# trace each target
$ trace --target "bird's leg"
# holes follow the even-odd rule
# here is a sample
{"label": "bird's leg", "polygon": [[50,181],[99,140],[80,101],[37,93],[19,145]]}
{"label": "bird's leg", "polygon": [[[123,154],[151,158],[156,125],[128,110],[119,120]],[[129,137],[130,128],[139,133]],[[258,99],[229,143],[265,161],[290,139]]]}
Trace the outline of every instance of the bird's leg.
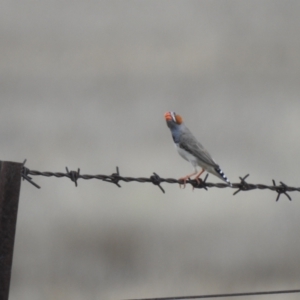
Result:
{"label": "bird's leg", "polygon": [[[202,170],[195,176],[194,180],[196,180],[198,185],[200,184],[200,182],[199,178],[203,173],[203,172],[206,170],[202,168]],[[193,185],[193,189],[194,191],[194,187]]]}
{"label": "bird's leg", "polygon": [[[195,172],[184,177],[178,179],[183,181],[183,186],[184,184],[183,190],[186,186],[186,183],[187,179],[188,179],[192,176],[197,174],[197,169],[195,169]],[[180,186],[181,189],[181,184],[179,184]]]}
{"label": "bird's leg", "polygon": [[203,172],[206,170],[202,168],[202,170],[196,175],[194,179],[196,180],[199,185],[200,183],[199,177],[203,174]]}

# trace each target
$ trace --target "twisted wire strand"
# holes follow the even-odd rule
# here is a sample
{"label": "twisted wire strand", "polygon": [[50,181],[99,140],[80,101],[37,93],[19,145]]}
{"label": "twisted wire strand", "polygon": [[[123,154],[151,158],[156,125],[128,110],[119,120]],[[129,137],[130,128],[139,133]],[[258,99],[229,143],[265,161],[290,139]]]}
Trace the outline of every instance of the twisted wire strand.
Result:
{"label": "twisted wire strand", "polygon": [[[41,188],[33,181],[31,176],[55,177],[60,178],[66,177],[75,183],[76,187],[78,184],[78,179],[90,180],[91,179],[96,179],[115,184],[120,187],[119,181],[127,182],[151,183],[158,186],[163,193],[166,191],[162,188],[161,183],[176,184],[183,184],[182,180],[171,178],[162,178],[157,173],[153,173],[150,177],[125,177],[120,175],[118,166],[116,168],[116,172],[110,175],[96,174],[98,175],[80,174],[80,169],[70,171],[66,166],[66,173],[58,172],[44,172],[28,169],[25,165],[26,159],[23,164],[22,173],[21,175],[23,179],[28,181],[36,187]],[[209,188],[229,188],[238,189],[232,194],[235,195],[241,191],[249,191],[257,189],[262,190],[268,189],[277,193],[276,201],[278,201],[282,193],[291,201],[292,200],[288,192],[293,192],[295,191],[300,192],[300,187],[292,187],[288,186],[282,182],[278,185],[276,184],[275,180],[272,180],[273,185],[247,183],[246,180],[249,176],[249,174],[243,177],[239,177],[240,181],[239,183],[233,183],[231,186],[225,183],[215,183],[207,182],[208,173],[205,178],[199,182],[190,179],[185,183],[190,185],[194,188],[203,189],[207,190]]]}
{"label": "twisted wire strand", "polygon": [[[39,189],[41,187],[33,181],[31,176],[36,176],[55,177],[60,178],[67,177],[77,185],[78,179],[90,180],[91,179],[96,179],[115,184],[120,187],[119,181],[129,182],[150,183],[158,186],[164,194],[165,190],[161,187],[161,183],[176,184],[183,184],[182,180],[171,178],[162,178],[157,173],[153,173],[150,177],[125,177],[120,175],[118,166],[116,168],[116,172],[109,175],[100,174],[96,175],[80,174],[80,170],[78,167],[77,171],[70,171],[66,166],[66,173],[58,172],[44,172],[28,169],[25,165],[26,159],[23,164],[21,175],[24,181],[26,180]],[[249,174],[243,177],[239,177],[240,181],[239,183],[233,183],[231,186],[225,183],[213,183],[207,182],[208,174],[200,183],[195,180],[188,180],[185,184],[190,184],[194,188],[204,189],[213,188],[229,188],[238,189],[232,194],[235,195],[241,191],[249,191],[257,189],[263,190],[267,189],[277,193],[276,201],[278,201],[282,193],[291,201],[292,200],[290,196],[287,192],[300,191],[300,187],[291,187],[282,182],[278,186],[274,180],[272,180],[273,185],[247,183],[246,180],[249,176]],[[148,298],[134,299],[137,300],[159,300],[192,299],[217,298],[239,297],[244,296],[251,296],[283,294],[300,293],[300,289],[296,290],[269,291],[257,292],[224,294],[199,295],[197,296],[181,296],[157,298]]]}

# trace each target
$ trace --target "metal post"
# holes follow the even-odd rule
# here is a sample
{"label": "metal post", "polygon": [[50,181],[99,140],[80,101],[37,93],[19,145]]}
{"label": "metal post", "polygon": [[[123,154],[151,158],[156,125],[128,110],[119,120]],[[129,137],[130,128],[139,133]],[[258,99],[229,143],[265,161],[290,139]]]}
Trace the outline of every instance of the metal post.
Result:
{"label": "metal post", "polygon": [[16,227],[17,215],[19,198],[21,179],[22,163],[0,161],[0,300],[8,300],[13,256],[14,243]]}

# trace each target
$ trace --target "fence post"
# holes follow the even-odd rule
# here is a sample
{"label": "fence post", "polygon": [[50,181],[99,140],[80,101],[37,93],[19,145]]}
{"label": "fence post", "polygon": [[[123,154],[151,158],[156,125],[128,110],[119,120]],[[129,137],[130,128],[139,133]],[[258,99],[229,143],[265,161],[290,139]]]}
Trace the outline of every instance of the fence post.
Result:
{"label": "fence post", "polygon": [[16,227],[17,216],[21,179],[21,173],[23,164],[14,162],[0,161],[0,300],[8,300],[11,274],[14,243]]}

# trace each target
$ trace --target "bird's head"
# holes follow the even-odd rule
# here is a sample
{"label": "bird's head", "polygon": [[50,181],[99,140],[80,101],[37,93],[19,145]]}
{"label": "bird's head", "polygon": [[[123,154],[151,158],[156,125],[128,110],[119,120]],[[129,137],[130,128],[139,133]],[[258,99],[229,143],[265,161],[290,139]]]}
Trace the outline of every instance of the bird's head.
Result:
{"label": "bird's head", "polygon": [[170,111],[171,112],[166,112],[164,115],[165,119],[167,123],[167,125],[170,129],[178,126],[182,124],[183,122],[182,117],[174,112]]}

